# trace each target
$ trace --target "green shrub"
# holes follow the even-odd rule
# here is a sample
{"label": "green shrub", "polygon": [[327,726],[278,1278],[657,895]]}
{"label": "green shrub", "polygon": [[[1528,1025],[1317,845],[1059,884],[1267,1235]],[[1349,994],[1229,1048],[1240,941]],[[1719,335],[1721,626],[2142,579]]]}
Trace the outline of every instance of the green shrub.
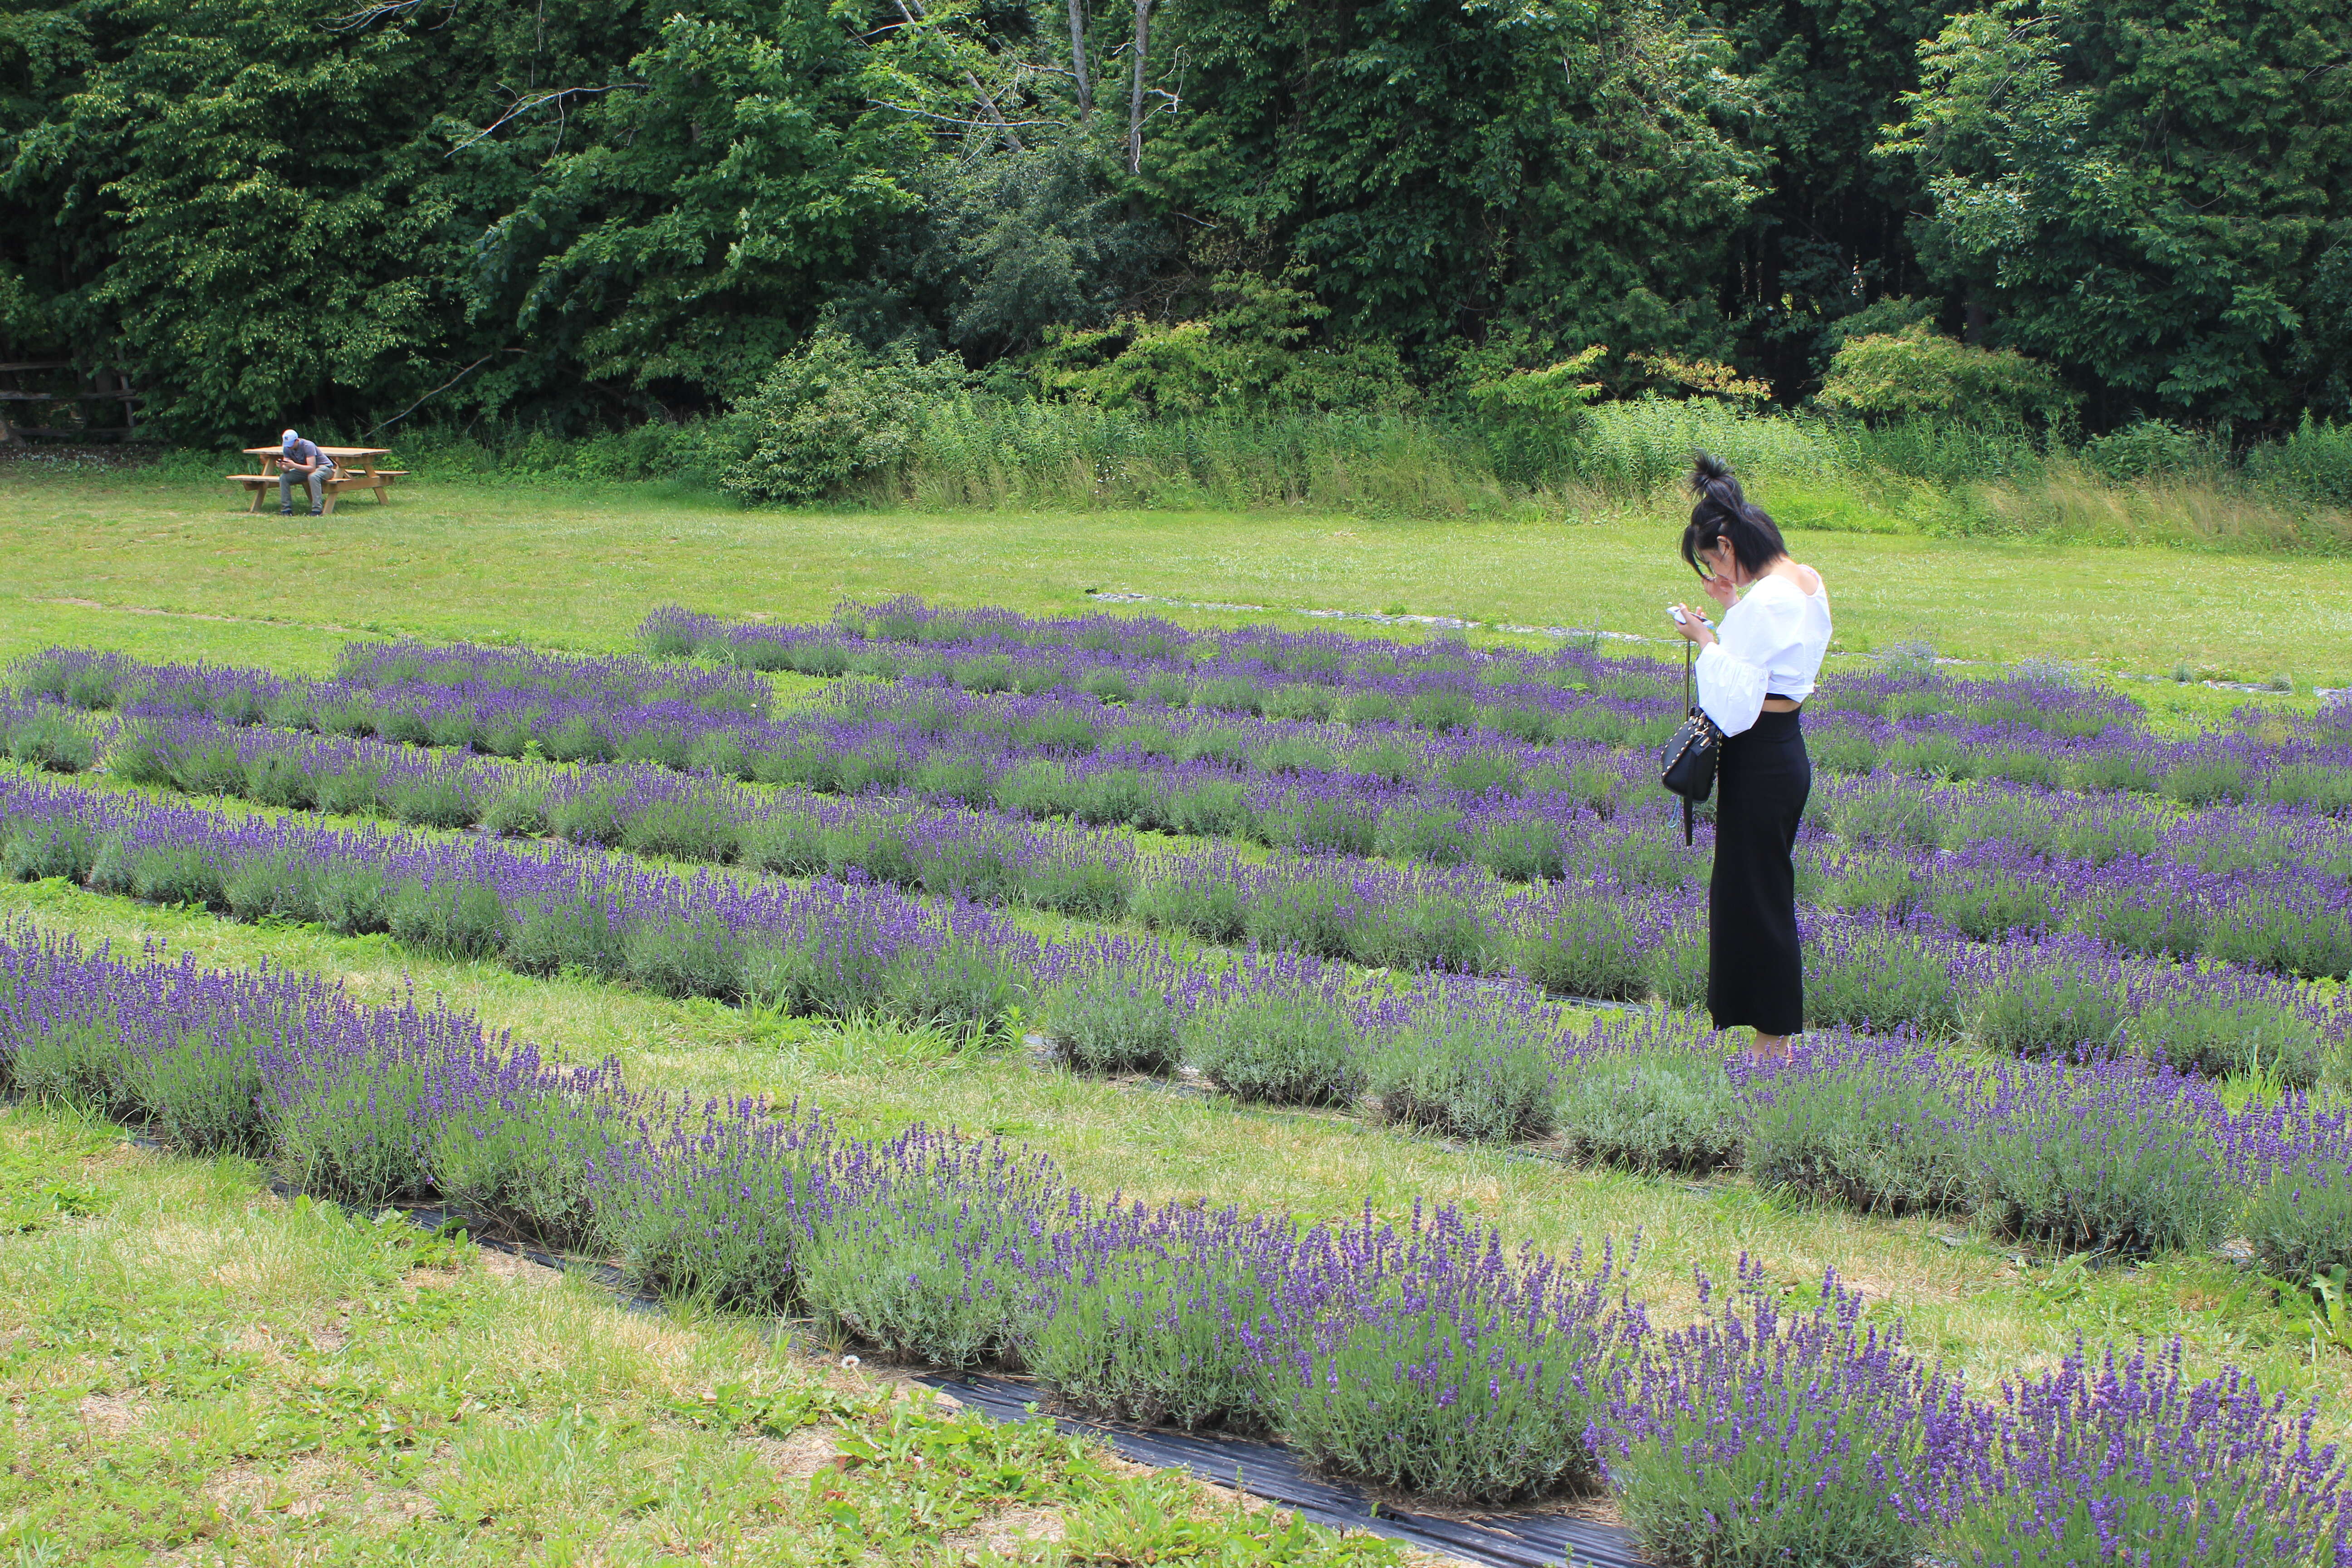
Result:
{"label": "green shrub", "polygon": [[178,1150],[202,1153],[267,1154],[271,1144],[269,1121],[262,1107],[270,1104],[261,1068],[262,1051],[274,1042],[247,1035],[193,1029],[181,1031],[163,1046],[127,1057],[121,1067],[121,1079],[127,1106],[149,1119],[154,1133]]}
{"label": "green shrub", "polygon": [[2141,419],[2084,442],[2079,452],[2084,465],[2109,481],[2128,482],[2149,479],[2174,479],[2194,478],[2210,482],[2223,476],[2231,467],[2228,447],[2210,433],[2189,429],[2160,419]]}
{"label": "green shrub", "polygon": [[407,825],[445,829],[469,827],[479,819],[479,805],[463,779],[446,773],[394,779],[382,786],[382,799],[389,814]]}
{"label": "green shrub", "polygon": [[1472,844],[1463,829],[1464,813],[1452,807],[1400,805],[1382,810],[1374,826],[1371,848],[1375,855],[1446,866],[1460,865],[1471,858]]}
{"label": "green shrub", "polygon": [[2060,423],[2068,418],[2079,395],[2068,390],[2052,368],[2011,350],[1982,350],[1937,334],[1923,321],[1891,333],[1874,333],[1848,340],[1832,354],[1819,399],[1824,406],[1870,419],[1937,419],[1993,426]]}
{"label": "green shrub", "polygon": [[1806,1023],[1888,1028],[1908,1025],[1928,1033],[1948,1033],[1958,1027],[1960,1008],[1946,955],[1917,938],[1903,931],[1863,931],[1842,934],[1838,941],[1807,944],[1804,995]]}
{"label": "green shrub", "polygon": [[5,738],[7,756],[19,763],[50,772],[76,773],[87,771],[95,762],[96,745],[87,730],[70,715],[62,711],[38,710],[23,717],[9,727]]}
{"label": "green shrub", "polygon": [[525,973],[551,975],[569,971],[610,977],[619,976],[625,966],[621,932],[611,921],[610,906],[604,899],[579,895],[522,902],[513,913],[513,928],[507,940],[504,957],[509,965]]}
{"label": "green shrub", "polygon": [[935,948],[915,945],[902,949],[887,965],[881,1005],[886,1014],[917,1028],[940,1028],[965,1039],[982,1038],[995,1033],[1029,998],[1029,985],[1020,973],[984,944],[955,938]]}
{"label": "green shrub", "polygon": [[2163,1058],[2179,1069],[2218,1077],[2240,1075],[2266,1078],[2286,1088],[2307,1089],[2318,1080],[2325,1061],[2321,1026],[2307,1016],[2260,997],[2192,997],[2150,1005],[2130,1019],[2124,1032],[2135,1050]]}
{"label": "green shrub", "polygon": [[2340,1268],[2352,1271],[2352,1176],[2347,1176],[2337,1163],[2282,1173],[2252,1198],[2244,1220],[2244,1231],[2266,1274],[2299,1286]]}
{"label": "green shrub", "polygon": [[424,1127],[434,1088],[424,1070],[410,1062],[381,1058],[346,1063],[332,1076],[301,1092],[275,1120],[278,1159],[289,1184],[302,1192],[331,1197],[362,1208],[428,1192],[430,1173],[425,1156]]}
{"label": "green shrub", "polygon": [[2115,1251],[2132,1254],[2207,1249],[2219,1241],[2242,1201],[2200,1113],[2191,1106],[2135,1100],[2122,1089],[2110,1104],[2094,1105],[2078,1097],[2069,1104],[2014,1114],[1999,1126],[1980,1126],[1971,1134],[1979,1215],[2000,1232],[2068,1251]]}
{"label": "green shrub", "polygon": [[509,837],[539,837],[550,831],[550,808],[545,786],[509,781],[484,805],[480,824],[493,833]]}
{"label": "green shrub", "polygon": [[1341,873],[1323,874],[1303,869],[1284,881],[1263,883],[1241,910],[1244,931],[1251,942],[1271,949],[1309,953],[1327,958],[1342,958],[1350,954],[1359,925],[1374,915]]}
{"label": "green shrub", "polygon": [[658,856],[705,863],[723,863],[734,860],[741,851],[744,828],[729,802],[698,790],[689,795],[645,801],[619,825],[618,846],[633,854]]}
{"label": "green shrub", "polygon": [[1315,997],[1254,994],[1230,999],[1194,1015],[1181,1030],[1185,1056],[1220,1088],[1242,1100],[1308,1105],[1349,1104],[1362,1094],[1365,1079],[1355,1024],[1344,1006]]}
{"label": "green shrub", "polygon": [[1151,928],[1186,931],[1208,942],[1227,943],[1240,941],[1245,930],[1246,917],[1239,888],[1223,879],[1188,880],[1164,876],[1143,883],[1133,896],[1129,912]]}
{"label": "green shrub", "polygon": [[1045,1005],[1045,1030],[1056,1055],[1078,1070],[1105,1073],[1171,1071],[1181,1060],[1177,1016],[1169,997],[1137,976],[1103,969],[1063,986],[1052,994]]}
{"label": "green shrub", "polygon": [[103,1116],[126,1106],[122,1073],[125,1044],[120,1026],[103,1005],[86,1017],[57,1019],[44,1027],[26,1031],[16,1042],[14,1056],[2,1059],[15,1089],[37,1100],[58,1100]]}
{"label": "green shrub", "polygon": [[1504,880],[1520,883],[1557,879],[1565,873],[1569,845],[1559,824],[1531,815],[1492,817],[1482,825],[1470,856],[1480,865]]}
{"label": "green shrub", "polygon": [[388,928],[396,942],[423,953],[460,960],[486,957],[500,952],[507,942],[510,922],[495,889],[489,886],[457,881],[409,883],[393,896],[388,913]]}
{"label": "green shrub", "polygon": [[589,1097],[547,1090],[515,1100],[469,1104],[464,1115],[444,1115],[432,1129],[425,1157],[435,1189],[446,1200],[499,1218],[541,1242],[562,1247],[603,1243],[595,1223],[596,1174],[634,1129],[626,1119]]}
{"label": "green shrub", "polygon": [[1747,1169],[1759,1183],[1780,1186],[1872,1213],[1948,1212],[1966,1207],[1971,1194],[1966,1143],[1952,1100],[1914,1064],[1898,1061],[1843,1063],[1814,1071],[1780,1071],[1757,1093],[1747,1143]]}
{"label": "green shrub", "polygon": [[1262,828],[1268,843],[1310,853],[1319,851],[1360,856],[1373,853],[1374,819],[1368,805],[1323,795],[1292,793],[1261,813]]}
{"label": "green shrub", "polygon": [[1553,1121],[1554,1058],[1527,1023],[1457,1007],[1426,1014],[1382,1038],[1372,1053],[1368,1070],[1370,1090],[1380,1100],[1382,1116],[1391,1121],[1475,1142],[1503,1142],[1549,1132]]}
{"label": "green shrub", "polygon": [[773,367],[753,394],[727,418],[730,433],[745,447],[744,456],[720,472],[719,484],[728,492],[751,501],[804,501],[821,498],[861,479],[893,468],[907,458],[916,443],[925,405],[960,392],[970,377],[951,353],[920,363],[911,342],[902,341],[878,354],[866,351],[837,328],[827,323]]}
{"label": "green shrub", "polygon": [[0,872],[13,881],[60,878],[79,881],[89,879],[99,848],[100,838],[84,822],[69,818],[28,818],[9,822],[0,838]]}
{"label": "green shrub", "polygon": [[2110,976],[2062,965],[2011,971],[1985,983],[1973,999],[1969,1024],[1979,1042],[1989,1049],[2021,1055],[2069,1054],[2114,1048],[2120,1041],[2126,1006],[2119,982]]}
{"label": "green shrub", "polygon": [[2305,897],[2290,899],[2266,891],[2250,893],[2211,916],[2204,934],[2203,952],[2215,958],[2307,979],[2342,979],[2352,973],[2352,927],[2340,910],[2325,900]]}
{"label": "green shrub", "polygon": [[1561,1138],[1583,1159],[1638,1172],[1702,1173],[1739,1163],[1745,1140],[1748,1114],[1727,1077],[1723,1058],[1709,1051],[1694,1049],[1639,1054],[1601,1054],[1574,1059],[1563,1069],[1556,1112]]}
{"label": "green shrub", "polygon": [[610,1183],[596,1209],[597,1226],[617,1252],[625,1273],[637,1283],[677,1295],[755,1310],[779,1310],[790,1299],[817,1156],[814,1151],[764,1137],[722,1117],[688,1160],[652,1161],[637,1155],[620,1163],[630,1178]]}
{"label": "green shrub", "polygon": [[1237,1331],[1266,1311],[1265,1294],[1238,1258],[1181,1250],[1171,1254],[1143,1252],[1116,1256],[1064,1285],[1024,1348],[1029,1366],[1059,1398],[1096,1416],[1192,1429],[1212,1426],[1244,1427],[1257,1425],[1265,1404],[1264,1379]]}
{"label": "green shrub", "polygon": [[2063,894],[2061,887],[2000,869],[1976,866],[1938,879],[1927,900],[1927,908],[1938,919],[1971,940],[1990,942],[2014,931],[2047,930],[2057,923]]}
{"label": "green shrub", "polygon": [[1573,894],[1563,898],[1559,908],[1541,926],[1517,938],[1513,954],[1517,972],[1530,983],[1554,994],[1616,999],[1638,999],[1649,992],[1649,921],[1643,911],[1629,907],[1622,898],[1599,894]]}

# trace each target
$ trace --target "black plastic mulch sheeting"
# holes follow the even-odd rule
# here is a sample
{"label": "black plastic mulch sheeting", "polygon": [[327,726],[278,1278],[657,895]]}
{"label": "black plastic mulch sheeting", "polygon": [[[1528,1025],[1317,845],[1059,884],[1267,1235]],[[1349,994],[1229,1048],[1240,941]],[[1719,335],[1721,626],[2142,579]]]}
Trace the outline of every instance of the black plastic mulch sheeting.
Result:
{"label": "black plastic mulch sheeting", "polygon": [[[1620,1527],[1537,1510],[1493,1513],[1474,1521],[1448,1519],[1379,1506],[1358,1489],[1309,1474],[1291,1451],[1273,1444],[1123,1424],[1055,1416],[1058,1428],[1103,1439],[1131,1461],[1163,1468],[1181,1468],[1201,1479],[1276,1502],[1321,1524],[1370,1532],[1491,1568],[1534,1568],[1568,1563],[1588,1568],[1643,1568],[1647,1561],[1638,1552],[1633,1533]],[[1031,1384],[1002,1377],[917,1373],[917,1380],[996,1420],[1028,1419],[1030,1405],[1041,1403],[1042,1391]]]}

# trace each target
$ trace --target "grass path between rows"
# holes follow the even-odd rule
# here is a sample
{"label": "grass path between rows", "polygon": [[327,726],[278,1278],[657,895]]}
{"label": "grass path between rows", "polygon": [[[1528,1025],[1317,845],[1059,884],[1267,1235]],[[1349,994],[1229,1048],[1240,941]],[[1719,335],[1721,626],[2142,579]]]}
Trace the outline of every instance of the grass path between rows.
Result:
{"label": "grass path between rows", "polygon": [[[1035,613],[1086,612],[1093,588],[1298,609],[1395,610],[1663,636],[1663,604],[1694,595],[1693,579],[1674,555],[1679,523],[1667,510],[1532,524],[1407,521],[1309,513],[848,513],[754,510],[672,485],[496,486],[418,479],[385,506],[359,501],[326,518],[247,515],[221,485],[193,484],[137,472],[65,476],[0,466],[0,658],[64,640],[162,657],[206,655],[318,674],[347,636],[410,633],[439,638],[520,637],[541,646],[622,648],[646,611],[663,604],[783,620],[821,618],[839,599],[915,593],[948,605],[999,605]],[[2352,609],[2310,563],[2277,557],[1836,532],[1798,532],[1792,544],[1830,578],[1843,650],[1864,653],[1923,637],[1949,656],[2001,661],[2036,656],[2164,677],[2183,662],[2202,673],[2260,680],[2281,671],[2329,687],[2352,681]],[[1177,613],[1202,624],[1239,617]]]}
{"label": "grass path between rows", "polygon": [[1671,1314],[1694,1305],[1693,1268],[1726,1279],[1742,1253],[1757,1258],[1796,1300],[1810,1300],[1826,1267],[1864,1289],[1878,1310],[1903,1313],[1917,1342],[1978,1381],[2053,1362],[2076,1342],[2180,1335],[2201,1367],[2230,1361],[2256,1371],[2269,1386],[2318,1395],[2329,1430],[2352,1434],[2352,1357],[2311,1337],[2306,1318],[2283,1311],[2259,1279],[2213,1258],[2178,1256],[2115,1268],[2027,1259],[1946,1219],[1880,1219],[1787,1200],[1740,1179],[1697,1183],[1579,1169],[1522,1151],[1457,1147],[1339,1115],[1243,1108],[1223,1099],[1113,1083],[1034,1065],[1011,1052],[960,1049],[929,1032],[765,1016],[707,1001],[667,1001],[594,980],[524,978],[491,964],[439,963],[403,950],[384,937],[341,938],[306,928],[257,928],[50,883],[0,887],[0,913],[30,915],[47,927],[131,947],[152,941],[215,965],[282,964],[342,980],[362,1000],[394,1000],[415,986],[575,1061],[617,1057],[633,1080],[686,1092],[764,1095],[821,1106],[856,1132],[890,1134],[919,1120],[1020,1141],[1049,1152],[1081,1187],[1147,1199],[1190,1198],[1317,1217],[1408,1214],[1415,1202],[1455,1205],[1550,1251],[1642,1237],[1637,1293]]}
{"label": "grass path between rows", "polygon": [[463,1240],[272,1194],[248,1161],[180,1159],[131,1146],[117,1130],[40,1107],[0,1111],[0,1549],[16,1563],[1119,1563],[1221,1554],[1314,1566],[1421,1561],[1386,1543],[1309,1529],[1276,1556],[1288,1520],[1175,1476],[1149,1472],[1037,1422],[996,1426],[890,1374],[843,1368],[742,1320],[626,1310],[599,1286]]}

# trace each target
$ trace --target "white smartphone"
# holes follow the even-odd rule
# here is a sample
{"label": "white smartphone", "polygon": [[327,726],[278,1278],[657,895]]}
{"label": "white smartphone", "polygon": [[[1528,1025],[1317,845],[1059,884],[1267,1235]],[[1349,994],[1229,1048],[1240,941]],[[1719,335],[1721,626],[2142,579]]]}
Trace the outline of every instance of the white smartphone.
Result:
{"label": "white smartphone", "polygon": [[1687,617],[1683,608],[1678,605],[1669,605],[1669,614],[1677,625],[1687,625]]}

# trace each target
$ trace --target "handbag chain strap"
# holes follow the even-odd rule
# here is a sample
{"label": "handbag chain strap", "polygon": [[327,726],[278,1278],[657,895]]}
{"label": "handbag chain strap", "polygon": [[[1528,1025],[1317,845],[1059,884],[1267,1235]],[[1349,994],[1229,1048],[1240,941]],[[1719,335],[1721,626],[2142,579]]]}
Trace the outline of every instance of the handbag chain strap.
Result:
{"label": "handbag chain strap", "polygon": [[[1686,716],[1695,711],[1693,661],[1694,647],[1688,639],[1685,639],[1685,675]],[[1682,801],[1683,822],[1686,847],[1693,843],[1695,832],[1695,802],[1686,795]]]}

